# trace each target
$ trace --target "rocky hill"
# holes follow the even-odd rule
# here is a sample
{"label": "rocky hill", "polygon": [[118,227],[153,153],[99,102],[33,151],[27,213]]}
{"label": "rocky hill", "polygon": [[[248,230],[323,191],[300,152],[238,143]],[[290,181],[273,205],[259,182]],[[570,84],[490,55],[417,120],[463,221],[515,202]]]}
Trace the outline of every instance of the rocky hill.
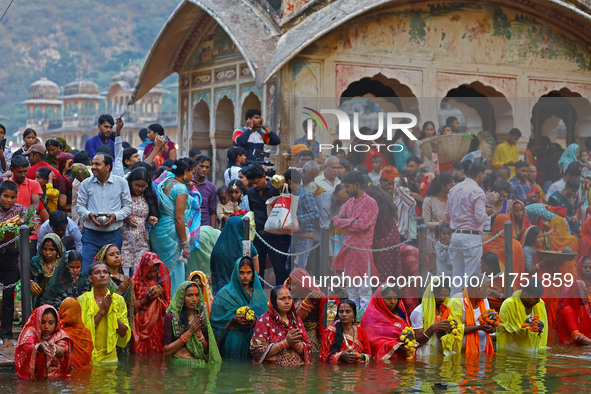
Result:
{"label": "rocky hill", "polygon": [[[180,0],[152,0],[148,1],[134,0],[55,0],[45,1],[39,0],[21,1],[15,0],[0,24],[0,115],[10,119],[0,121],[6,125],[10,135],[25,124],[25,107],[21,102],[26,99],[27,91],[30,84],[44,75],[61,86],[75,79],[77,73],[98,83],[101,90],[106,89],[110,78],[133,62],[143,62],[151,46],[168,17],[178,4]],[[173,110],[176,97],[168,97],[163,109]],[[0,15],[4,12],[9,1],[0,1]]]}

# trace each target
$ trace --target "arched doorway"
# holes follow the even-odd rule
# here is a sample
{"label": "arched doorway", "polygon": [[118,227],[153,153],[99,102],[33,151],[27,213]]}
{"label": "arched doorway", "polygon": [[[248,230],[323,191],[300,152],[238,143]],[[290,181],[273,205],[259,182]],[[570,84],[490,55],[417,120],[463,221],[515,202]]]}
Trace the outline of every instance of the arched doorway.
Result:
{"label": "arched doorway", "polygon": [[210,121],[209,108],[206,102],[202,99],[197,104],[194,109],[192,123],[193,129],[191,137],[191,148],[197,148],[203,151],[207,151],[210,146],[210,136],[209,138]]}
{"label": "arched doorway", "polygon": [[439,112],[439,125],[442,126],[446,124],[446,119],[450,116],[454,116],[458,118],[462,127],[462,131],[470,132],[477,134],[482,131],[487,131],[498,139],[508,133],[510,129],[514,127],[514,120],[512,106],[504,95],[491,86],[487,86],[478,81],[468,84],[463,84],[455,88],[448,91],[445,97],[441,100]]}
{"label": "arched doorway", "polygon": [[575,142],[582,143],[586,137],[591,137],[591,104],[587,99],[582,97],[579,93],[574,92],[567,88],[563,88],[559,90],[554,90],[542,96],[534,106],[532,110],[531,122],[534,138],[537,139],[541,136],[547,136],[552,140],[564,146]]}

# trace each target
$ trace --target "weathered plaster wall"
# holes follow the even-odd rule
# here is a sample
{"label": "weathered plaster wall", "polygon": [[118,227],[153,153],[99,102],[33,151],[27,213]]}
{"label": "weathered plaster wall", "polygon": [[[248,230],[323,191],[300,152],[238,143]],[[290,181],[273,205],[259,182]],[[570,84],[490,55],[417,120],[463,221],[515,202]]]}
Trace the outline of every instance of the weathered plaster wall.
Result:
{"label": "weathered plaster wall", "polygon": [[[531,109],[539,97],[552,91],[566,88],[563,93],[591,97],[591,51],[582,43],[557,27],[511,8],[508,1],[506,6],[459,1],[455,2],[429,3],[399,7],[393,5],[370,12],[347,23],[321,38],[303,50],[283,71],[292,79],[291,88],[284,93],[293,96],[292,103],[299,97],[309,97],[320,85],[318,97],[339,97],[349,84],[364,77],[385,78],[398,83],[397,96],[417,97],[421,121],[437,119],[438,103],[450,90],[462,85],[469,85],[487,96],[501,97],[494,105],[498,114],[496,134],[501,138],[512,127],[519,127],[527,137],[530,132]],[[281,114],[298,126],[305,117],[301,111],[288,106]],[[579,137],[591,134],[591,128],[578,127]],[[584,105],[580,104],[578,110],[583,111]]]}

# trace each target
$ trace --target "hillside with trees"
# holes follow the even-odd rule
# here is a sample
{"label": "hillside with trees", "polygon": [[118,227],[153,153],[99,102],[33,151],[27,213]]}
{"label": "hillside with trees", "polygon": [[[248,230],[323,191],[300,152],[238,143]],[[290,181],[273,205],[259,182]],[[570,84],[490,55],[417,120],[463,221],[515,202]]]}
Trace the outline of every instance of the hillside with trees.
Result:
{"label": "hillside with trees", "polygon": [[[100,1],[84,0],[19,1],[15,0],[0,24],[0,56],[2,63],[0,70],[0,115],[10,118],[1,122],[8,127],[9,136],[25,125],[25,107],[21,102],[26,99],[29,84],[44,76],[62,86],[74,80],[78,74],[97,83],[101,91],[106,90],[111,77],[127,67],[132,61],[143,63],[155,39],[169,16],[178,4],[180,0],[154,0],[148,1],[126,0],[104,0]],[[176,110],[176,97],[166,96],[162,110]],[[9,0],[1,0],[0,5],[0,14],[7,8]],[[176,77],[170,77],[164,84],[176,83]]]}

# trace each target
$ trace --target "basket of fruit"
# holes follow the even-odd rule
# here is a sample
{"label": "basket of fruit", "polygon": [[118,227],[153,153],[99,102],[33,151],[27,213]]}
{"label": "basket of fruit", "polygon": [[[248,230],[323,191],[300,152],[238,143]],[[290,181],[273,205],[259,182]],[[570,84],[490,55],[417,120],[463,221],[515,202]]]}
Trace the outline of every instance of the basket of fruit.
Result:
{"label": "basket of fruit", "polygon": [[0,223],[0,244],[2,244],[12,240],[18,236],[20,231],[20,226],[24,224],[29,226],[33,223],[35,216],[35,210],[31,207],[26,213],[24,218],[22,219],[18,216],[14,216],[14,217],[6,221]]}

